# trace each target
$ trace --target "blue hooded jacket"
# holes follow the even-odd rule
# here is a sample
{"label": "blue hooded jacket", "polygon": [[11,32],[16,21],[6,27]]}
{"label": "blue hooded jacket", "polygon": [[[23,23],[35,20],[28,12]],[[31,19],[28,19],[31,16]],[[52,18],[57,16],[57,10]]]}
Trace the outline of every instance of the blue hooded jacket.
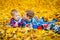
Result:
{"label": "blue hooded jacket", "polygon": [[39,21],[40,25],[44,24],[48,24],[50,22],[46,22],[45,23],[44,18],[43,16]]}

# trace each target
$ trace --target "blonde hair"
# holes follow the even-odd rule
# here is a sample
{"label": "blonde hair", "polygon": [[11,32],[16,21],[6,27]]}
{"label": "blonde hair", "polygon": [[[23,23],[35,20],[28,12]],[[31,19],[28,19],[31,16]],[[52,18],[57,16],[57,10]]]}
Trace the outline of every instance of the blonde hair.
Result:
{"label": "blonde hair", "polygon": [[19,12],[15,9],[14,8],[11,12],[11,14],[12,16],[17,13]]}

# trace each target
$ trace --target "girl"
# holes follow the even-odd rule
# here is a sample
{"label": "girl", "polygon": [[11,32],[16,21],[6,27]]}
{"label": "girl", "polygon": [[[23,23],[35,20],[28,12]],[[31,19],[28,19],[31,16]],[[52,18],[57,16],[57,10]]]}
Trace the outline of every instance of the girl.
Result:
{"label": "girl", "polygon": [[18,11],[14,9],[14,10],[11,11],[11,13],[12,17],[10,21],[10,25],[13,27],[17,27],[20,26],[21,22],[20,24],[21,19],[19,15],[19,12]]}

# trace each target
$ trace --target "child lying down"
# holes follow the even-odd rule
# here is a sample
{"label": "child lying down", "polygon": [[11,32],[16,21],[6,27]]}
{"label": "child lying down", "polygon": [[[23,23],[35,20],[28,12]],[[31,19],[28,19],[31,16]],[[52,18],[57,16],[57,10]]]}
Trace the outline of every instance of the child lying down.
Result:
{"label": "child lying down", "polygon": [[[39,21],[38,19],[32,17],[34,17],[34,12],[31,11],[30,10],[25,12],[25,14],[23,18],[20,18],[19,13],[17,10],[13,10],[11,11],[12,17],[10,22],[10,24],[12,27],[18,27],[19,26],[20,27],[20,26],[30,26],[32,24],[32,26],[31,26],[33,29],[47,29],[47,30],[50,30],[51,29],[51,30],[55,30],[56,32],[60,33],[60,25],[59,25],[59,22],[58,23],[55,23],[56,22],[58,21],[56,19],[53,19],[51,22],[48,22],[48,21],[44,20],[44,17],[42,17]],[[55,24],[54,24],[55,23]]]}

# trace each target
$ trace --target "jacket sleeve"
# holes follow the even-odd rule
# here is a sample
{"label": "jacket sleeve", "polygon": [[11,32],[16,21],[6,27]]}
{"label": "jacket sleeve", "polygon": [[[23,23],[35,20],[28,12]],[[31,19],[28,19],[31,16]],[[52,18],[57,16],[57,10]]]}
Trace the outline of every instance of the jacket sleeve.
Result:
{"label": "jacket sleeve", "polygon": [[13,26],[14,26],[15,23],[13,19],[10,20],[10,25]]}

